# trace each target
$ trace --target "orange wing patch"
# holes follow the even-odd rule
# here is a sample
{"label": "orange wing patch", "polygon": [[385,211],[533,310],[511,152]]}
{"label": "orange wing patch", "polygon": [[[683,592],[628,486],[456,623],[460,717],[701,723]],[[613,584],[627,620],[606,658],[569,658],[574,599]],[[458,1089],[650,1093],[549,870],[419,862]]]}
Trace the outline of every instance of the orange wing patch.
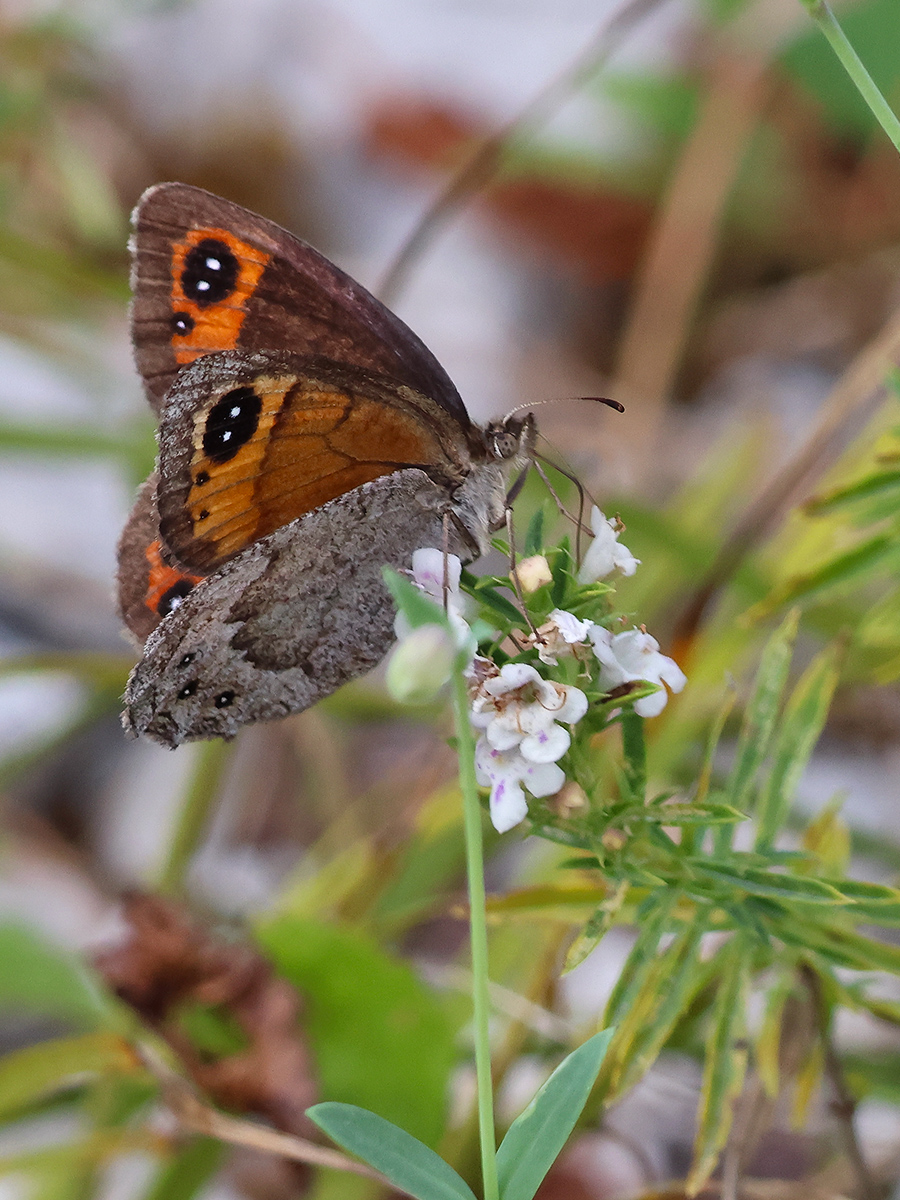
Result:
{"label": "orange wing patch", "polygon": [[184,240],[173,245],[171,302],[172,306],[172,346],[178,365],[184,365],[205,354],[235,348],[247,310],[247,303],[255,290],[270,257],[260,249],[241,240],[225,229],[211,227],[189,230]]}
{"label": "orange wing patch", "polygon": [[202,577],[190,574],[172,567],[162,560],[160,540],[156,540],[147,547],[145,554],[149,568],[147,583],[147,590],[144,602],[147,608],[160,618],[172,611]]}
{"label": "orange wing patch", "polygon": [[410,408],[339,390],[336,385],[294,375],[258,378],[252,384],[214,395],[195,415],[190,480],[185,502],[190,528],[188,546],[170,542],[176,555],[207,571],[213,569],[252,542],[365,483],[407,466],[439,466],[448,462],[438,435]]}

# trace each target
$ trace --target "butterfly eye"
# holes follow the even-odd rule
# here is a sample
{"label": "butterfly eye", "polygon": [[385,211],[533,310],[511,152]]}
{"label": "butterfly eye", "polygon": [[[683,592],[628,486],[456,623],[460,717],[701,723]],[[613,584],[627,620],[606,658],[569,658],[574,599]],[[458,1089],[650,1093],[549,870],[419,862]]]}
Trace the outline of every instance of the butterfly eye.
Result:
{"label": "butterfly eye", "polygon": [[232,691],[224,691],[216,696],[214,701],[215,707],[220,709],[230,707],[235,698],[235,693]]}
{"label": "butterfly eye", "polygon": [[178,691],[177,697],[180,701],[191,697],[196,693],[198,686],[197,680],[191,680]]}

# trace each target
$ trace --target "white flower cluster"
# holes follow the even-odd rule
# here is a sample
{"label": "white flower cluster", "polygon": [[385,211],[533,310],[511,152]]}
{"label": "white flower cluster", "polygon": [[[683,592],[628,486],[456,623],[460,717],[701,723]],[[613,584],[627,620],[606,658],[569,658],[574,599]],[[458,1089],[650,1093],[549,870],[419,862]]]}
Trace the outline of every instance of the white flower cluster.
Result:
{"label": "white flower cluster", "polygon": [[[545,680],[532,665],[510,662],[499,669],[488,659],[473,656],[467,673],[471,702],[470,719],[480,733],[474,757],[479,784],[490,787],[490,816],[497,830],[504,833],[527,816],[526,791],[539,798],[557,794],[566,782],[558,761],[572,744],[568,728],[584,716],[588,707],[587,695],[577,687]],[[555,666],[561,657],[573,656],[586,663],[594,656],[600,667],[598,683],[605,692],[628,683],[643,681],[657,686],[660,690],[635,702],[634,709],[642,717],[658,716],[667,702],[666,687],[680,693],[687,679],[674,660],[660,653],[658,642],[642,628],[613,634],[604,627],[557,608],[529,640],[543,663]],[[440,661],[443,684],[457,649],[474,649],[474,640],[464,616],[464,598],[459,591],[460,559],[435,549],[421,549],[413,557],[413,580],[423,592],[445,607],[457,644],[454,648],[442,627],[425,625],[411,631],[405,618],[398,614],[395,628],[402,641],[388,666],[388,681],[394,694],[406,698],[427,698]],[[594,537],[578,573],[579,583],[592,583],[617,569],[626,575],[633,575],[639,562],[617,539],[624,528],[594,507],[590,518]],[[534,590],[552,578],[546,560],[537,555],[518,565],[519,582],[525,591]]]}
{"label": "white flower cluster", "polygon": [[588,709],[587,697],[579,688],[544,680],[533,666],[511,662],[498,670],[488,659],[477,659],[474,665],[470,720],[475,728],[483,731],[476,746],[475,763],[478,783],[491,788],[490,809],[492,822],[499,832],[505,832],[524,819],[528,809],[522,785],[535,797],[554,795],[565,784],[565,775],[557,763],[570,746],[572,735],[557,722],[573,724],[582,718]]}

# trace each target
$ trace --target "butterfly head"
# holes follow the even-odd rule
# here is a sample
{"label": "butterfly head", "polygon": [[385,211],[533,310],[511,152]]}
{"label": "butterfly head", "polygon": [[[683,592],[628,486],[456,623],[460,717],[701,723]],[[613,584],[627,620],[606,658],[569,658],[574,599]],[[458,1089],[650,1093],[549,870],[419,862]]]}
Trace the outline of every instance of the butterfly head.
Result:
{"label": "butterfly head", "polygon": [[484,443],[489,458],[496,462],[511,465],[521,465],[531,457],[536,436],[536,427],[533,415],[527,412],[523,417],[511,414],[497,421],[489,423],[483,430]]}

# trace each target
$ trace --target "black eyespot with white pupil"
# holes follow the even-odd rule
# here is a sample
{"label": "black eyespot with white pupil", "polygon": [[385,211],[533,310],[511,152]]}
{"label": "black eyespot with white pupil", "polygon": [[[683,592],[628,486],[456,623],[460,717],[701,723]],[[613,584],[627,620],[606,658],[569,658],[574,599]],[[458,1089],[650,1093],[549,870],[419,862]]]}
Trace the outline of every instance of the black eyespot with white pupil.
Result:
{"label": "black eyespot with white pupil", "polygon": [[235,692],[226,690],[216,696],[214,700],[215,707],[221,709],[226,708],[231,706],[235,699]]}
{"label": "black eyespot with white pupil", "polygon": [[201,308],[221,303],[231,295],[235,288],[239,273],[239,262],[226,244],[218,239],[206,238],[198,243],[186,254],[180,280],[183,294]]}
{"label": "black eyespot with white pupil", "polygon": [[245,386],[233,390],[225,394],[212,407],[207,415],[203,437],[203,451],[215,463],[225,463],[235,456],[239,450],[255,435],[263,402],[251,387]]}
{"label": "black eyespot with white pupil", "polygon": [[190,314],[183,312],[175,312],[172,318],[172,325],[174,333],[179,336],[188,336],[194,329],[195,323]]}
{"label": "black eyespot with white pupil", "polygon": [[196,679],[188,682],[177,692],[177,698],[183,700],[191,697],[197,692],[198,686],[198,682]]}

